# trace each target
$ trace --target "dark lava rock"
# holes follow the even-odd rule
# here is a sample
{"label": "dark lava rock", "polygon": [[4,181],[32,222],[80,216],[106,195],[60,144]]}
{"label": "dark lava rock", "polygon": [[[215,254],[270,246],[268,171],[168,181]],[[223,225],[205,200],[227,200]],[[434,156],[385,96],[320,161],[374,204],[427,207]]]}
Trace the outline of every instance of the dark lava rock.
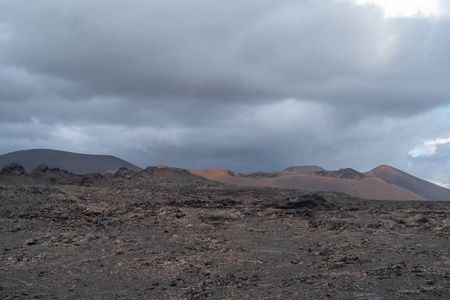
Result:
{"label": "dark lava rock", "polygon": [[26,176],[28,175],[23,166],[17,163],[11,163],[13,164],[6,165],[0,172],[0,176]]}
{"label": "dark lava rock", "polygon": [[98,173],[88,173],[81,178],[81,180],[80,184],[83,186],[95,186],[93,185],[101,186],[104,182],[104,177],[102,174]]}
{"label": "dark lava rock", "polygon": [[368,178],[369,176],[350,168],[339,169],[341,170],[331,171],[319,171],[314,173],[318,175],[321,176],[336,178],[349,179],[361,179]]}
{"label": "dark lava rock", "polygon": [[300,197],[295,200],[291,200],[284,205],[278,206],[278,208],[287,209],[300,209],[323,210],[332,210],[336,208],[336,206],[326,200],[321,196],[317,194],[312,194],[310,195],[305,195]]}
{"label": "dark lava rock", "polygon": [[86,186],[80,186],[82,177],[43,167],[39,172],[43,177],[54,176],[80,178],[77,184],[62,184],[36,180],[29,177],[3,176],[0,189],[0,299],[207,299],[450,299],[448,253],[450,202],[392,201],[364,200],[339,193],[319,192],[312,194],[298,190],[245,187],[221,184],[199,179],[181,170],[157,167],[134,173],[121,169],[115,179],[113,173],[85,176]]}
{"label": "dark lava rock", "polygon": [[48,183],[69,184],[76,183],[80,181],[81,176],[69,172],[58,168],[49,168],[47,165],[41,164],[30,173],[30,177],[34,180],[38,182]]}

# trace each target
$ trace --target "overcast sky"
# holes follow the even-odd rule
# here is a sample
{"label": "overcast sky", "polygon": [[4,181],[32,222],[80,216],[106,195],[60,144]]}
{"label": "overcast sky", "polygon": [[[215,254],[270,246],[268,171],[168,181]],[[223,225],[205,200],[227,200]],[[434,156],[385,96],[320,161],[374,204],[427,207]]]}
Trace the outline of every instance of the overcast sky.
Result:
{"label": "overcast sky", "polygon": [[293,165],[318,165],[330,170],[346,167],[367,171],[381,164],[388,164],[425,179],[450,187],[450,1],[316,0],[134,0],[130,1],[108,0],[38,0],[0,0],[0,153],[36,148],[48,148],[94,154],[112,154],[143,167],[161,164],[192,169],[223,168],[239,172],[280,170]]}

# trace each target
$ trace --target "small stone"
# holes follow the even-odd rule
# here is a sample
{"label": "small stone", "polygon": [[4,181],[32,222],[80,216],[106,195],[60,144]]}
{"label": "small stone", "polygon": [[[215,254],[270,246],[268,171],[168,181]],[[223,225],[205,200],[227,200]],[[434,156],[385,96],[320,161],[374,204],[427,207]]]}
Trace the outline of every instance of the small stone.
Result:
{"label": "small stone", "polygon": [[32,238],[30,239],[29,239],[25,241],[25,245],[31,246],[29,245],[35,245],[37,241],[36,239]]}
{"label": "small stone", "polygon": [[171,287],[177,286],[177,282],[176,281],[172,281],[169,285],[169,286],[173,286]]}

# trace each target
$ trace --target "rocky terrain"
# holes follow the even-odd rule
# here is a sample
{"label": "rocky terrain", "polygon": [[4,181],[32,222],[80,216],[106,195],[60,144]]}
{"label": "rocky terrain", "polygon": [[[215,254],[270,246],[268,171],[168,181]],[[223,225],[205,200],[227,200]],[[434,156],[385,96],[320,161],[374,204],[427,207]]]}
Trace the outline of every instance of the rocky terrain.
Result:
{"label": "rocky terrain", "polygon": [[141,171],[132,171],[123,168],[114,173],[77,175],[42,165],[29,174],[19,165],[11,165],[0,172],[0,299],[274,299],[450,299],[450,261],[449,257],[450,203],[423,201],[383,201],[367,200],[332,192],[311,193],[298,190],[233,186],[207,180],[184,170],[164,167],[150,167]]}

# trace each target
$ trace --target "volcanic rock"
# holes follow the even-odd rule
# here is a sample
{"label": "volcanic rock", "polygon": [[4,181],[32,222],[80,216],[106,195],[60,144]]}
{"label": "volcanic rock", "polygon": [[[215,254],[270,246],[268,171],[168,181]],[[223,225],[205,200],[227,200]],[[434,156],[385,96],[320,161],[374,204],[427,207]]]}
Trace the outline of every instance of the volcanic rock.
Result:
{"label": "volcanic rock", "polygon": [[6,165],[0,172],[0,176],[26,176],[28,175],[23,166],[17,163],[11,163],[13,164]]}
{"label": "volcanic rock", "polygon": [[329,210],[336,209],[335,205],[329,202],[322,196],[315,193],[313,194],[300,196],[297,199],[288,201],[285,206],[278,206],[279,208],[290,209],[301,209],[324,210]]}
{"label": "volcanic rock", "polygon": [[[312,193],[290,189],[246,187],[213,182],[191,174],[182,169],[153,167],[137,172],[122,169],[114,174],[89,174],[83,177],[41,166],[34,174],[33,184],[0,184],[0,299],[7,299],[308,299],[449,299],[448,241],[450,234],[450,203],[446,202],[364,200],[339,193],[323,192]],[[65,175],[81,181],[60,181]],[[19,176],[4,176],[1,178],[23,178]],[[339,179],[314,175],[329,180]],[[52,175],[56,181],[47,181]]]}
{"label": "volcanic rock", "polygon": [[344,168],[339,170],[333,171],[321,171],[313,172],[316,174],[320,176],[330,177],[334,178],[351,179],[362,179],[370,177],[366,175],[351,168]]}
{"label": "volcanic rock", "polygon": [[49,168],[47,165],[41,164],[30,173],[30,176],[34,181],[42,183],[49,183],[68,184],[79,183],[82,176],[74,174],[58,168]]}

